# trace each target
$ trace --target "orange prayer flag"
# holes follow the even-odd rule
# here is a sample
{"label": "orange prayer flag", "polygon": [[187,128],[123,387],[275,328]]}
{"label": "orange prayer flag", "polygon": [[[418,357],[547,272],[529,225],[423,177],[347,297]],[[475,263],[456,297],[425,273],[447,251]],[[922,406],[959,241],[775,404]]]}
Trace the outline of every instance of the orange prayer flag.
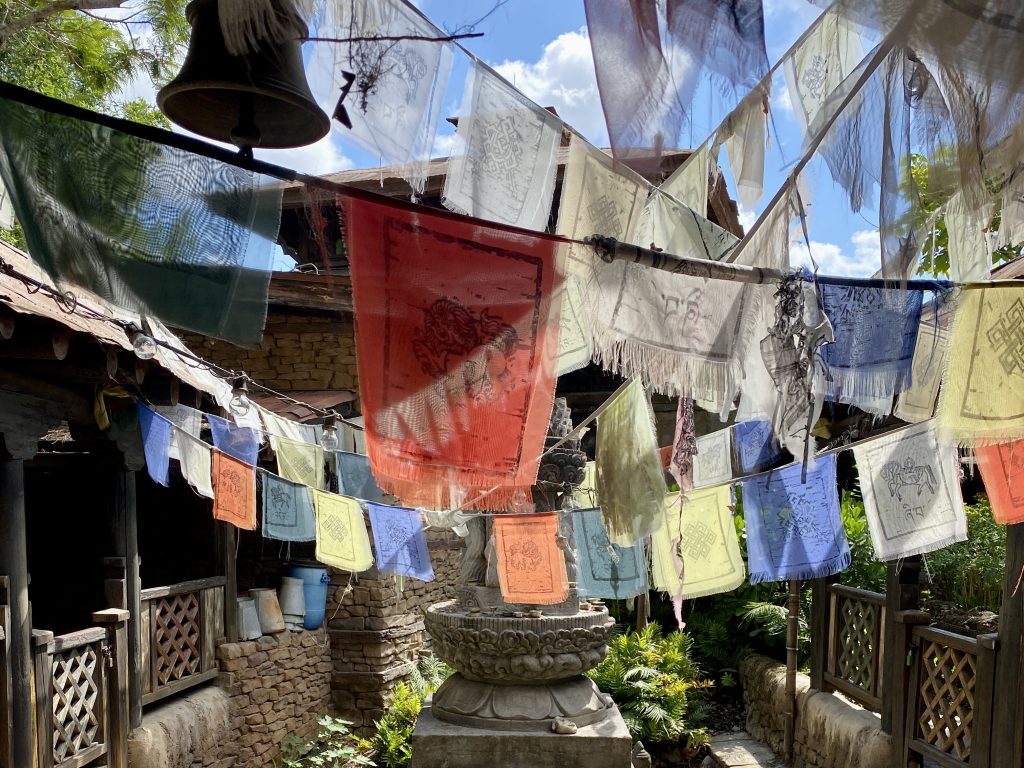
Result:
{"label": "orange prayer flag", "polygon": [[520,514],[498,515],[493,518],[499,582],[503,598],[509,603],[547,605],[563,602],[568,596],[568,584],[564,556],[557,543],[558,525],[556,513],[546,514]]}
{"label": "orange prayer flag", "polygon": [[213,449],[213,477],[214,499],[213,515],[215,519],[221,520],[246,530],[255,530],[257,526],[256,517],[256,493],[255,468],[221,451]]}
{"label": "orange prayer flag", "polygon": [[1013,442],[975,447],[974,451],[989,499],[995,522],[1002,524],[1011,524],[1024,521],[1024,440]]}

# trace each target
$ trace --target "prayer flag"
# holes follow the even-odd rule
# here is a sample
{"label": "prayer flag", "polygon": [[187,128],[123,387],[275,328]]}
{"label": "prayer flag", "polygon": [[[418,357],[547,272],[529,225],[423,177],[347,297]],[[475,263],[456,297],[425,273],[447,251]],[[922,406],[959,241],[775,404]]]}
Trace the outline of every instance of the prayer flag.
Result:
{"label": "prayer flag", "polygon": [[489,509],[505,507],[534,484],[554,396],[554,361],[558,343],[560,252],[555,240],[397,205],[341,196],[340,203],[345,209],[356,316],[357,346],[368,452],[374,475],[381,488],[411,506],[442,508],[452,506],[453,488],[460,489],[467,504]]}
{"label": "prayer flag", "polygon": [[[894,394],[910,382],[912,362],[921,316],[923,290],[830,285],[820,285],[821,299],[824,311],[833,328],[835,342],[822,346],[820,354],[827,367],[828,385],[826,398],[852,404],[879,415],[889,415]],[[886,404],[879,410],[881,401]]]}
{"label": "prayer flag", "polygon": [[625,599],[647,592],[647,569],[642,542],[630,547],[621,547],[611,543],[603,522],[600,508],[575,510],[572,514],[575,544],[579,560],[577,570],[577,587],[581,596],[608,599]]}
{"label": "prayer flag", "polygon": [[260,442],[256,432],[252,428],[237,426],[222,418],[206,413],[206,418],[211,430],[214,446],[219,450],[247,464],[255,466],[258,456]]}
{"label": "prayer flag", "polygon": [[288,438],[272,436],[271,443],[277,458],[279,475],[284,478],[319,490],[324,487],[325,473],[325,462],[323,449],[320,445],[297,441]]}
{"label": "prayer flag", "polygon": [[876,438],[853,448],[873,546],[878,560],[888,561],[936,550],[967,538],[967,526],[959,484],[957,451],[955,447],[937,443],[933,422],[929,421]]}
{"label": "prayer flag", "polygon": [[481,64],[477,63],[469,68],[457,130],[463,147],[450,158],[444,185],[443,202],[449,209],[479,218],[538,231],[545,230],[550,216],[557,164],[557,154],[562,134],[562,123],[556,115],[536,105]]}
{"label": "prayer flag", "polygon": [[745,474],[756,472],[766,469],[773,465],[782,456],[780,447],[769,422],[765,421],[750,421],[735,424],[733,444],[737,461],[741,472]]}
{"label": "prayer flag", "polygon": [[434,576],[420,514],[417,510],[369,502],[367,507],[371,523],[378,570],[403,576],[410,576],[426,582],[433,581]]}
{"label": "prayer flag", "polygon": [[153,316],[175,326],[245,345],[260,340],[266,315],[267,292],[280,219],[282,185],[278,181],[211,158],[127,134],[113,128],[0,98],[0,177],[10,195],[32,257],[60,286],[69,283],[85,288],[118,307]]}
{"label": "prayer flag", "polygon": [[212,456],[213,448],[198,438],[184,433],[180,433],[178,442],[180,457],[179,461],[183,476],[199,495],[212,499],[215,497],[212,482]]}
{"label": "prayer flag", "polygon": [[263,535],[267,538],[290,542],[313,541],[316,537],[316,525],[310,488],[304,485],[292,482],[275,474],[263,471]]}
{"label": "prayer flag", "polygon": [[662,502],[668,491],[655,434],[652,408],[641,383],[634,378],[599,417],[597,435],[595,481],[597,497],[609,537],[613,543],[628,547],[655,530],[660,519]]}
{"label": "prayer flag", "polygon": [[742,496],[746,528],[749,576],[751,584],[794,579],[806,580],[837,574],[849,566],[851,555],[841,518],[837,484],[835,454],[817,458],[813,468],[808,468],[805,483],[801,478],[804,468],[801,464],[793,464],[745,481]]}
{"label": "prayer flag", "polygon": [[949,344],[949,360],[940,395],[938,413],[940,432],[944,438],[976,445],[1013,441],[1024,437],[1024,288],[1002,286],[995,289],[966,289],[961,292]]}
{"label": "prayer flag", "polygon": [[501,514],[492,518],[498,574],[502,597],[507,602],[517,604],[548,605],[563,602],[569,595],[564,555],[557,542],[558,528],[557,516],[553,513],[540,514]]}
{"label": "prayer flag", "polygon": [[697,438],[696,444],[697,448],[693,463],[693,488],[699,488],[722,484],[732,479],[732,465],[731,430],[727,428]]}
{"label": "prayer flag", "polygon": [[931,323],[921,322],[912,361],[912,383],[899,394],[894,414],[902,420],[915,423],[930,419],[934,415],[941,379],[948,353],[949,331]]}
{"label": "prayer flag", "polygon": [[1001,524],[1012,524],[1024,522],[1024,441],[1006,443],[975,447],[974,451],[991,507],[994,520]]}
{"label": "prayer flag", "polygon": [[215,449],[212,463],[214,496],[213,515],[215,519],[225,521],[243,530],[255,530],[257,526],[256,511],[256,484],[254,467],[227,454]]}
{"label": "prayer flag", "polygon": [[369,460],[365,455],[336,450],[335,454],[339,485],[339,491],[343,494],[369,502],[380,502],[383,497],[383,493],[377,484],[373,476]]}
{"label": "prayer flag", "polygon": [[733,590],[742,584],[745,572],[733,518],[733,496],[730,484],[717,487],[690,491],[685,496],[685,503],[681,505],[677,497],[671,496],[665,499],[663,523],[652,537],[652,574],[655,588],[672,596],[680,596],[691,599]]}
{"label": "prayer flag", "polygon": [[315,556],[318,561],[346,571],[355,573],[367,570],[373,565],[373,558],[360,504],[358,500],[316,489],[311,489],[316,513],[316,547]]}
{"label": "prayer flag", "polygon": [[178,444],[185,438],[179,439],[179,432],[183,432],[196,438],[200,435],[203,412],[182,404],[171,406],[155,406],[154,411],[172,423],[176,429],[172,430],[168,452],[169,458],[181,461],[181,452]]}
{"label": "prayer flag", "polygon": [[163,486],[169,486],[169,447],[173,426],[170,421],[138,401],[137,406],[139,424],[148,473],[155,482]]}
{"label": "prayer flag", "polygon": [[695,435],[694,412],[694,403],[688,391],[684,391],[678,399],[676,423],[671,455],[668,468],[670,473],[676,481],[681,492],[685,493],[693,487],[694,481],[694,458],[697,452],[697,441]]}

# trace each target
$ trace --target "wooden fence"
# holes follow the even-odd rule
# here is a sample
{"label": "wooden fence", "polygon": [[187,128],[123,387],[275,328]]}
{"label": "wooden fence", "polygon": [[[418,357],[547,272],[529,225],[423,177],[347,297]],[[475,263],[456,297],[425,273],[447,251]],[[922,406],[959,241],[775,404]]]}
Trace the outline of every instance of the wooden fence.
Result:
{"label": "wooden fence", "polygon": [[226,579],[221,576],[142,590],[140,594],[140,639],[142,663],[142,704],[146,705],[178,692],[206,682],[217,676],[216,645],[224,636],[224,598]]}
{"label": "wooden fence", "polygon": [[895,594],[881,594],[820,580],[813,585],[812,638],[825,638],[823,643],[812,643],[812,686],[824,691],[837,691],[882,716],[882,726],[893,735],[895,765],[919,768],[926,764],[950,768],[994,768],[993,751],[996,674],[999,643],[997,634],[968,637],[930,627],[928,614],[905,605],[916,602],[916,586],[909,595],[902,593],[908,582],[890,578],[889,583]]}

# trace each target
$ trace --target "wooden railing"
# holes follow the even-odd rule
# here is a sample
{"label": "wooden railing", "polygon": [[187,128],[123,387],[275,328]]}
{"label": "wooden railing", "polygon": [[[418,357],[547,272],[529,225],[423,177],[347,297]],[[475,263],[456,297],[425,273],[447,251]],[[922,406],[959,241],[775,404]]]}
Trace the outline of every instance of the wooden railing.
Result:
{"label": "wooden railing", "polygon": [[913,662],[910,679],[911,704],[907,709],[906,733],[908,750],[914,758],[919,757],[950,768],[966,765],[990,765],[991,721],[995,675],[996,635],[983,635],[974,639],[930,627],[916,626],[912,631]]}
{"label": "wooden railing", "polygon": [[226,579],[221,576],[141,590],[140,639],[142,666],[142,701],[145,705],[212,679],[217,675],[215,652],[217,642],[224,636],[224,598]]}
{"label": "wooden railing", "polygon": [[881,712],[883,679],[883,635],[886,616],[885,595],[838,584],[830,584],[827,588],[829,599],[829,635],[824,680],[828,685],[853,699],[871,711]]}

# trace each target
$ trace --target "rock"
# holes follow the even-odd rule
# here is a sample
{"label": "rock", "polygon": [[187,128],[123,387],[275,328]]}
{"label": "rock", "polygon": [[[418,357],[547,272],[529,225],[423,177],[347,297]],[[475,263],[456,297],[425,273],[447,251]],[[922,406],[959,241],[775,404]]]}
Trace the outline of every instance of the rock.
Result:
{"label": "rock", "polygon": [[633,746],[631,756],[631,762],[632,768],[652,768],[652,760],[651,756],[639,740]]}
{"label": "rock", "polygon": [[562,717],[558,717],[553,720],[551,727],[552,731],[559,734],[575,734],[578,730],[578,726],[572,721]]}

